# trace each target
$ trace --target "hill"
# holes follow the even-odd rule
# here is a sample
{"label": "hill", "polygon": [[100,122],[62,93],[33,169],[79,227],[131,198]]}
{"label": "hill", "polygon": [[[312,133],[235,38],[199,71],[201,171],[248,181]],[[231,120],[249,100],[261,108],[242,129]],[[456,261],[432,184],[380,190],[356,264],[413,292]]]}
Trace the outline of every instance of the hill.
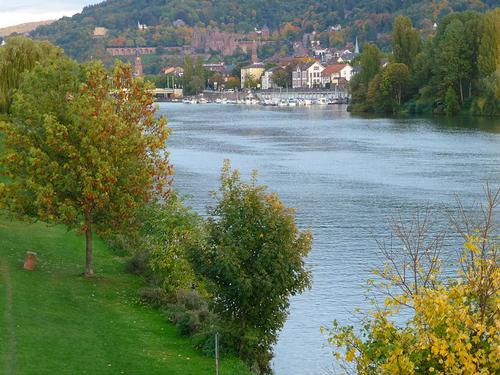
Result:
{"label": "hill", "polygon": [[[498,4],[498,0],[444,0],[439,2],[424,0],[343,0],[321,1],[291,0],[188,0],[181,1],[166,0],[109,0],[96,5],[85,7],[82,12],[70,18],[65,17],[50,25],[38,27],[32,34],[34,37],[47,39],[64,48],[69,55],[80,60],[84,60],[92,57],[105,57],[104,46],[108,45],[131,46],[137,45],[163,47],[176,47],[190,44],[194,28],[210,28],[245,36],[258,28],[268,27],[270,31],[269,38],[273,40],[302,40],[303,35],[314,31],[318,33],[328,32],[332,26],[340,25],[342,29],[340,37],[324,37],[321,44],[352,42],[356,36],[361,42],[374,41],[383,46],[388,46],[393,17],[402,14],[409,16],[417,27],[424,30],[431,29],[433,24],[450,12],[468,10],[486,11]],[[105,27],[108,31],[105,37],[93,38],[94,27]],[[139,30],[137,23],[148,26]]]}
{"label": "hill", "polygon": [[47,25],[48,25],[54,22],[56,20],[45,20],[47,21],[43,21],[24,23],[20,24],[2,28],[0,28],[0,37],[8,36],[9,35],[13,33],[19,33],[21,34],[30,32],[37,28],[38,26]]}
{"label": "hill", "polygon": [[[141,280],[136,276],[124,273],[124,259],[112,254],[103,242],[97,241],[95,250],[99,276],[92,279],[86,279],[79,276],[83,261],[83,238],[58,226],[47,227],[43,222],[31,225],[8,220],[0,214],[0,320],[0,373],[7,375],[86,374],[184,375],[209,374],[213,372],[213,359],[203,356],[193,348],[187,339],[180,337],[174,326],[168,323],[160,313],[140,304],[135,296]],[[232,358],[221,362],[221,374],[249,374],[242,363]],[[39,262],[36,270],[32,272],[22,270],[23,258],[27,249],[38,252]]]}

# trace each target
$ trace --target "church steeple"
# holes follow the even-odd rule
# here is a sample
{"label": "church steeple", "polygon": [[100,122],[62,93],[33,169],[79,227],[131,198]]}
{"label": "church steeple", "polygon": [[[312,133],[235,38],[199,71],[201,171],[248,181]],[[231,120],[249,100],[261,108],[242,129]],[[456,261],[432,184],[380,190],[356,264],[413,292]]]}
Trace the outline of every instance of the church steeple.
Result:
{"label": "church steeple", "polygon": [[355,45],[355,49],[354,53],[357,54],[359,54],[360,53],[359,48],[358,39],[356,36]]}

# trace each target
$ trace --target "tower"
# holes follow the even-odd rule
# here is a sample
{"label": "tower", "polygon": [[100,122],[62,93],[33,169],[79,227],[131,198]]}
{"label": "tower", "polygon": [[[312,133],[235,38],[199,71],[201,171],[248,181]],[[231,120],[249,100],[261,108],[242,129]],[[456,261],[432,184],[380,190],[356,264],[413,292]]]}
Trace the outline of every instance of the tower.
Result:
{"label": "tower", "polygon": [[256,63],[258,62],[257,51],[257,47],[256,42],[257,41],[253,40],[252,47],[252,63]]}
{"label": "tower", "polygon": [[359,54],[360,53],[359,48],[358,39],[356,36],[355,46],[355,50],[354,52],[355,54]]}
{"label": "tower", "polygon": [[139,52],[139,50],[137,47],[136,52],[136,57],[134,67],[135,68],[134,72],[134,76],[138,77],[143,75],[143,71],[142,62]]}

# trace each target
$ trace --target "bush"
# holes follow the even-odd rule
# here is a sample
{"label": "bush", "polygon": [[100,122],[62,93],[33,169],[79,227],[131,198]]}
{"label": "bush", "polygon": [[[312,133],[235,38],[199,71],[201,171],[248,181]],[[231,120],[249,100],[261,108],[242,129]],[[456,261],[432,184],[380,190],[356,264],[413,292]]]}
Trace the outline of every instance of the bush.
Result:
{"label": "bush", "polygon": [[220,322],[214,322],[216,323],[204,327],[201,331],[192,336],[195,347],[201,351],[206,355],[211,357],[215,357],[215,333],[219,334],[218,342],[219,350],[220,355],[237,355],[237,351],[235,349],[237,346],[237,342],[234,331],[228,328],[227,324]]}
{"label": "bush", "polygon": [[144,302],[146,302],[154,306],[158,307],[162,306],[168,302],[168,297],[166,292],[163,288],[153,287],[145,287],[138,290],[138,297]]}
{"label": "bush", "polygon": [[145,275],[150,272],[149,262],[149,258],[147,252],[138,252],[131,257],[127,262],[125,266],[126,272],[139,275]]}
{"label": "bush", "polygon": [[197,290],[188,290],[182,289],[177,292],[176,300],[178,305],[181,306],[187,310],[207,310],[207,302],[200,294]]}
{"label": "bush", "polygon": [[186,310],[180,317],[176,323],[176,327],[180,334],[184,336],[189,336],[199,331],[201,327],[201,323],[200,322],[199,317],[196,311],[190,311]]}

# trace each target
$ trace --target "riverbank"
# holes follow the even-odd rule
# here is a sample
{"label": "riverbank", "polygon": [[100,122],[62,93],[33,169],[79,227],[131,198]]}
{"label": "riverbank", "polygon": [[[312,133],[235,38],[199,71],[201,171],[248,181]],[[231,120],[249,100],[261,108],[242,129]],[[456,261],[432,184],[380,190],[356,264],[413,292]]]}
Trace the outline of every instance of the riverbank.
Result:
{"label": "riverbank", "polygon": [[[44,223],[28,224],[10,220],[0,214],[0,309],[3,313],[0,318],[0,373],[7,375],[80,374],[132,374],[136,375],[173,374],[209,374],[214,372],[214,360],[204,356],[193,348],[190,341],[182,337],[160,312],[143,305],[137,300],[136,293],[141,284],[141,278],[124,272],[125,258],[117,256],[98,238],[95,243],[96,278],[87,279],[80,276],[84,259],[84,245],[83,238],[58,226],[48,226]],[[235,359],[221,360],[221,374],[249,374],[242,363]],[[38,266],[33,272],[23,270],[23,256],[28,249],[38,253]]]}

